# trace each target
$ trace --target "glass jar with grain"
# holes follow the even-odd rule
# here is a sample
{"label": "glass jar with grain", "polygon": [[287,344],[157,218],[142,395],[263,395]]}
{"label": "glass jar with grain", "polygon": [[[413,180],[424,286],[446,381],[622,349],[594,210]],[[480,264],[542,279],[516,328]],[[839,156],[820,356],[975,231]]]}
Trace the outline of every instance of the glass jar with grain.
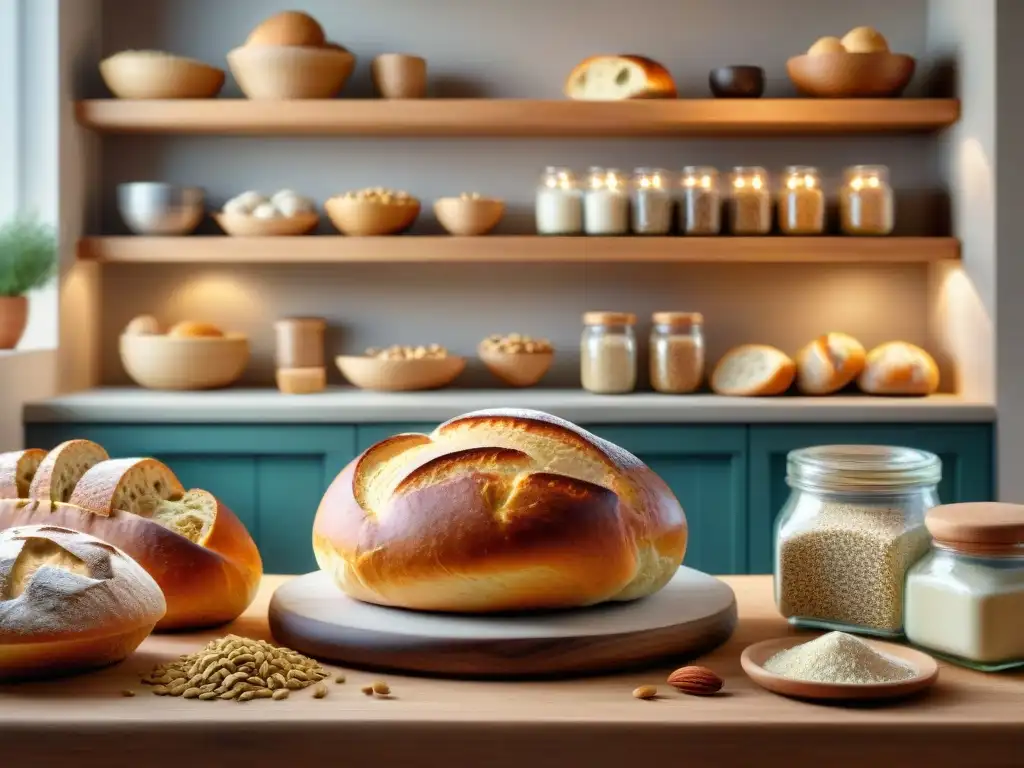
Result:
{"label": "glass jar with grain", "polygon": [[639,168],[634,171],[632,182],[631,203],[631,229],[634,234],[647,235],[666,235],[671,231],[674,209],[674,203],[670,189],[670,180],[668,171],[657,168]]}
{"label": "glass jar with grain", "polygon": [[658,392],[674,394],[685,394],[695,392],[703,383],[705,363],[702,314],[683,312],[658,312],[653,314],[649,346],[650,375],[652,387]]}
{"label": "glass jar with grain", "polygon": [[854,632],[896,638],[904,633],[904,586],[909,569],[927,552],[931,538],[923,523],[926,511],[939,504],[937,486],[941,479],[941,460],[932,453],[909,448],[865,445],[834,445],[793,450],[787,457],[787,483],[792,490],[777,520],[775,529],[774,594],[779,612],[796,626]]}
{"label": "glass jar with grain", "polygon": [[826,202],[818,169],[810,166],[788,166],[783,176],[778,197],[778,214],[780,231],[786,235],[820,235],[825,231],[826,209]]}
{"label": "glass jar with grain", "polygon": [[736,167],[730,175],[729,195],[727,206],[730,232],[735,235],[764,235],[770,233],[772,226],[772,199],[767,171],[760,167]]}
{"label": "glass jar with grain", "polygon": [[680,217],[681,229],[684,235],[718,235],[721,230],[721,197],[718,171],[711,167],[688,166],[683,169],[680,186],[682,191]]}
{"label": "glass jar with grain", "polygon": [[581,234],[583,230],[583,193],[573,172],[569,168],[551,166],[546,168],[542,176],[537,190],[535,204],[535,214],[537,233],[543,235],[568,235]]}
{"label": "glass jar with grain", "polygon": [[584,229],[587,235],[624,235],[629,233],[629,213],[630,203],[627,179],[618,169],[591,167],[588,177],[584,197]]}
{"label": "glass jar with grain", "polygon": [[858,165],[846,169],[844,173],[844,182],[839,195],[841,231],[849,235],[871,236],[888,235],[893,232],[895,208],[894,193],[889,181],[889,171],[887,167],[879,165]]}
{"label": "glass jar with grain", "polygon": [[636,317],[633,313],[603,312],[588,312],[583,316],[584,328],[581,339],[581,381],[584,389],[599,394],[621,394],[631,392],[635,389],[637,376],[637,346],[635,332]]}

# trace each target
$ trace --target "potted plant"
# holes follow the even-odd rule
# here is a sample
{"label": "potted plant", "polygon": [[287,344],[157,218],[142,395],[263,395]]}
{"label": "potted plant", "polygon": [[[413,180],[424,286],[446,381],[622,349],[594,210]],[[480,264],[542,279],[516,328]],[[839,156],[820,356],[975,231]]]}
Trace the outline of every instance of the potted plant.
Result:
{"label": "potted plant", "polygon": [[58,260],[57,238],[52,228],[39,222],[33,218],[18,216],[0,227],[0,350],[13,349],[19,342],[25,329],[28,315],[28,300],[25,294],[46,285],[55,274]]}

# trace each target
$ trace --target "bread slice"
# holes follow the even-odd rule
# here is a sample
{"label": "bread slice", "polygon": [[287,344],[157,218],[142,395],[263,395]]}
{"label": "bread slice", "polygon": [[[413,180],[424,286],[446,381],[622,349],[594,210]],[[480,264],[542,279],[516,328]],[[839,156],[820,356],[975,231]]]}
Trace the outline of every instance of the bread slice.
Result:
{"label": "bread slice", "polygon": [[803,394],[816,395],[830,394],[842,389],[855,379],[864,368],[866,357],[866,350],[859,341],[845,333],[831,332],[819,337],[801,349],[796,356],[797,375],[796,379],[797,387]]}
{"label": "bread slice", "polygon": [[37,468],[29,490],[28,498],[64,502],[69,500],[76,485],[83,475],[93,466],[110,458],[103,447],[89,440],[77,439],[62,443],[48,453]]}
{"label": "bread slice", "polygon": [[794,379],[796,370],[794,362],[782,351],[769,345],[753,344],[744,344],[731,349],[716,365],[711,378],[711,387],[717,394],[731,396],[766,396],[782,394],[790,387]]}
{"label": "bread slice", "polygon": [[621,55],[605,55],[589,57],[575,67],[565,83],[564,92],[569,99],[603,101],[658,98],[676,98],[677,92],[671,74],[664,66],[646,57],[625,54]]}
{"label": "bread slice", "polygon": [[902,341],[892,341],[877,346],[867,354],[866,364],[858,379],[858,386],[864,393],[879,395],[929,395],[937,391],[940,383],[940,375],[937,364],[928,352],[918,346]]}
{"label": "bread slice", "polygon": [[25,449],[27,450],[0,453],[0,499],[23,499],[29,497],[29,488],[40,464],[46,455],[46,451],[39,449]]}
{"label": "bread slice", "polygon": [[181,499],[185,492],[184,487],[169,467],[152,458],[125,458],[103,461],[93,466],[81,477],[68,502],[103,515],[108,515],[116,509],[148,517],[161,501]]}

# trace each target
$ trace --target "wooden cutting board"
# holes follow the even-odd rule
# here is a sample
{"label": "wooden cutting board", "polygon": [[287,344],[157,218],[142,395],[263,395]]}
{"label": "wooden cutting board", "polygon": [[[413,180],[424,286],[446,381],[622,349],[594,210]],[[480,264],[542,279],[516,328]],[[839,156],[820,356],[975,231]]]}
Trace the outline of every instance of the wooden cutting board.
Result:
{"label": "wooden cutting board", "polygon": [[269,608],[270,628],[277,642],[323,660],[356,667],[447,676],[503,678],[562,675],[614,671],[670,657],[680,659],[701,654],[727,640],[736,625],[736,602],[731,588],[720,580],[683,566],[670,583],[658,593],[640,600],[568,611],[494,616],[477,616],[414,612],[362,603],[343,595],[327,574],[318,571],[293,579],[276,590]]}

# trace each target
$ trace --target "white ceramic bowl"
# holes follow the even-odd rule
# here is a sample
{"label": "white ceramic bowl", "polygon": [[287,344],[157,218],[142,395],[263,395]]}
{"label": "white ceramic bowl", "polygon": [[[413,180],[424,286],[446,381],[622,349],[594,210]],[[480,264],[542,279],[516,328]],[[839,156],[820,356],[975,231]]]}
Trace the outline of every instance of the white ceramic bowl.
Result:
{"label": "white ceramic bowl", "polygon": [[125,335],[120,336],[120,357],[126,371],[135,382],[144,388],[170,390],[200,390],[227,387],[239,379],[248,363],[250,352],[247,338],[239,334],[229,334],[221,338],[209,337],[176,338],[163,335]]}

